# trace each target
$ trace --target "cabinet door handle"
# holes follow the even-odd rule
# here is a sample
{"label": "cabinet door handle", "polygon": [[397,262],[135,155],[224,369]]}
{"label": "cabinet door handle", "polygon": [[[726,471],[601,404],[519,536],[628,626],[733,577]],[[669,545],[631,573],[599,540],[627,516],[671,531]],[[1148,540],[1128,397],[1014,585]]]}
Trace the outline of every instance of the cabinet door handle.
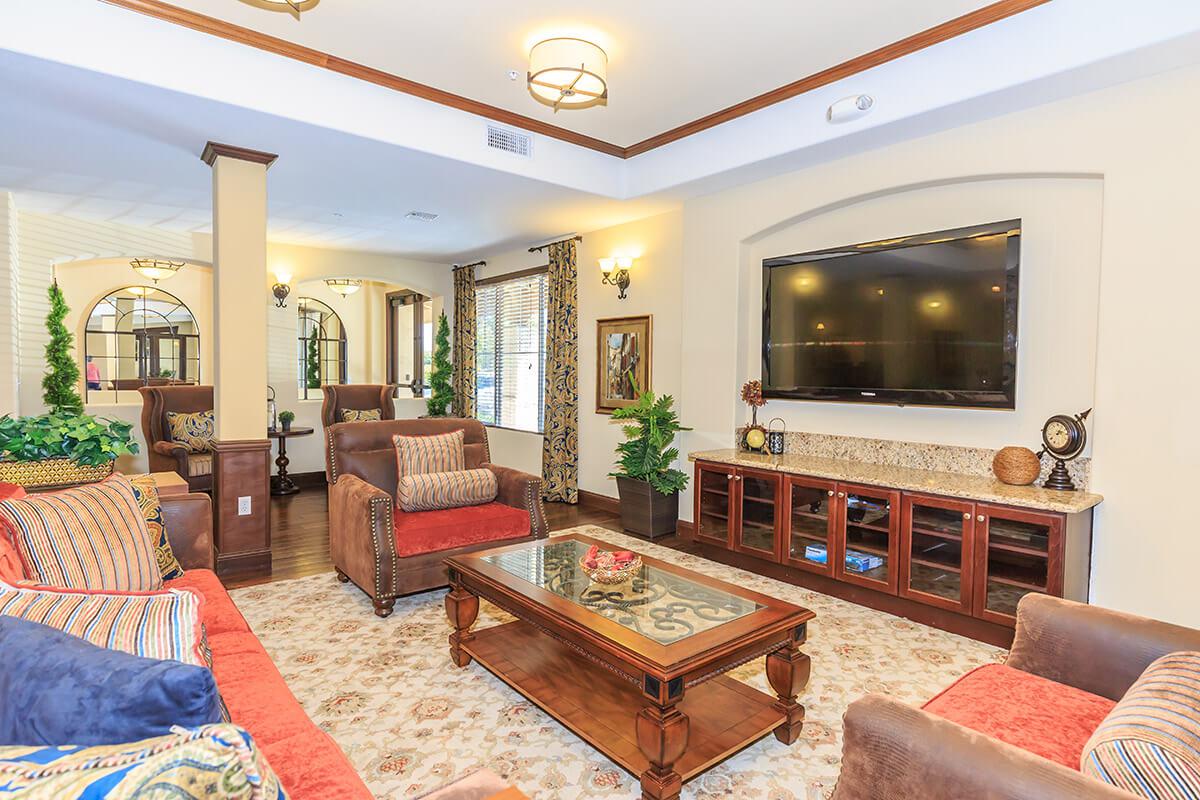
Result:
{"label": "cabinet door handle", "polygon": [[738,475],[739,476],[734,476],[734,480],[736,481],[740,481],[742,480],[742,476]]}
{"label": "cabinet door handle", "polygon": [[833,490],[829,490],[828,489],[827,494],[829,497],[833,497],[835,493],[834,492]]}
{"label": "cabinet door handle", "polygon": [[977,517],[977,521],[980,522],[984,522],[985,520],[985,516],[983,515],[978,515]]}
{"label": "cabinet door handle", "polygon": [[838,495],[836,495],[840,498],[844,498],[846,497],[846,493],[844,492],[838,492]]}
{"label": "cabinet door handle", "polygon": [[727,480],[733,480],[735,476],[732,474],[727,474]]}
{"label": "cabinet door handle", "polygon": [[970,520],[972,515],[969,513],[964,513],[963,515],[963,519],[966,520]]}

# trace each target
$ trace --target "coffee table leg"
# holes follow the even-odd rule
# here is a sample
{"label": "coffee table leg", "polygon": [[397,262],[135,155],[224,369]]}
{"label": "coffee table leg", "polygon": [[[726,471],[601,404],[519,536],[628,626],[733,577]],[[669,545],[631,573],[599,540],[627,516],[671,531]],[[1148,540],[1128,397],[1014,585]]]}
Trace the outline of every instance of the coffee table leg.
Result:
{"label": "coffee table leg", "polygon": [[785,715],[785,721],[773,731],[779,742],[789,745],[795,742],[799,737],[805,717],[805,708],[795,700],[799,692],[807,686],[811,671],[810,657],[799,650],[798,645],[804,641],[804,631],[802,627],[786,646],[769,654],[766,660],[767,679],[779,698],[773,706]]}
{"label": "coffee table leg", "polygon": [[449,636],[450,652],[452,660],[457,667],[466,667],[471,661],[471,657],[462,649],[461,644],[473,638],[470,629],[478,616],[479,598],[468,591],[458,584],[454,584],[445,599],[445,607],[449,621],[455,627],[455,631]]}
{"label": "coffee table leg", "polygon": [[689,734],[689,718],[674,705],[663,706],[655,704],[641,708],[636,720],[637,740],[642,753],[650,762],[649,768],[640,777],[642,800],[674,800],[680,796],[682,778],[674,769],[674,764],[686,750]]}

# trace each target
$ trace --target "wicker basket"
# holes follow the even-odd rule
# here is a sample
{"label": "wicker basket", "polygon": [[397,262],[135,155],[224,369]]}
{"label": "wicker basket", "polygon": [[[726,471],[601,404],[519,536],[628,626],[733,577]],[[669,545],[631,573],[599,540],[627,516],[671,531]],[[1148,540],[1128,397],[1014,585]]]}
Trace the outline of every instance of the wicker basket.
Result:
{"label": "wicker basket", "polygon": [[998,451],[994,458],[992,467],[995,475],[1001,482],[1012,485],[1028,485],[1034,482],[1040,475],[1041,465],[1039,458],[1033,451],[1023,447],[1005,447]]}
{"label": "wicker basket", "polygon": [[632,578],[642,566],[641,556],[636,556],[633,560],[619,569],[615,570],[591,569],[584,565],[581,558],[580,567],[593,582],[605,585],[614,585],[622,583]]}
{"label": "wicker basket", "polygon": [[109,461],[97,466],[83,465],[68,458],[33,461],[0,461],[0,482],[16,484],[28,489],[61,488],[100,481],[112,474],[114,469],[114,461]]}

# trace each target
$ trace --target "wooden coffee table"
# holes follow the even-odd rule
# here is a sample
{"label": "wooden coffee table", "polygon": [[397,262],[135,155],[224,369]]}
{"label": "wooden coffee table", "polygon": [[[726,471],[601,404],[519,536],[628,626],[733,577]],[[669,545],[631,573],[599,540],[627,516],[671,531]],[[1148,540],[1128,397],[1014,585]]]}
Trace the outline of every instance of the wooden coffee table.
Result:
{"label": "wooden coffee table", "polygon": [[[455,631],[449,637],[451,658],[460,669],[475,660],[640,780],[644,800],[676,799],[684,783],[769,733],[786,745],[798,739],[805,711],[796,698],[810,678],[810,659],[799,650],[814,612],[643,555],[643,568],[630,582],[613,587],[592,583],[577,563],[590,544],[615,550],[611,544],[574,533],[534,543],[523,543],[446,558],[452,587],[444,604]],[[723,674],[763,656],[774,698]],[[516,617],[517,621],[472,632],[481,596]]]}

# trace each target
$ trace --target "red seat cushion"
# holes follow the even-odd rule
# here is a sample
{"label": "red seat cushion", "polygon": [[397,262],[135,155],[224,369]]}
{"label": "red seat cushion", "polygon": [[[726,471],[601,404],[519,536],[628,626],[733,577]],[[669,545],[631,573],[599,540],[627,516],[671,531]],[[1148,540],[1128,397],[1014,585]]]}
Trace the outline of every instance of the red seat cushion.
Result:
{"label": "red seat cushion", "polygon": [[202,569],[186,570],[182,577],[170,580],[164,582],[164,588],[189,589],[199,592],[205,599],[203,610],[203,622],[211,644],[213,635],[229,632],[250,632],[249,626],[214,572]]}
{"label": "red seat cushion", "polygon": [[447,550],[476,544],[528,536],[530,532],[530,516],[528,511],[496,502],[452,509],[418,512],[405,512],[396,507],[394,514],[394,528],[397,555],[403,557]]}
{"label": "red seat cushion", "polygon": [[1081,753],[1088,740],[1115,705],[1112,700],[1003,665],[986,665],[968,673],[925,704],[923,710],[1078,771]]}

